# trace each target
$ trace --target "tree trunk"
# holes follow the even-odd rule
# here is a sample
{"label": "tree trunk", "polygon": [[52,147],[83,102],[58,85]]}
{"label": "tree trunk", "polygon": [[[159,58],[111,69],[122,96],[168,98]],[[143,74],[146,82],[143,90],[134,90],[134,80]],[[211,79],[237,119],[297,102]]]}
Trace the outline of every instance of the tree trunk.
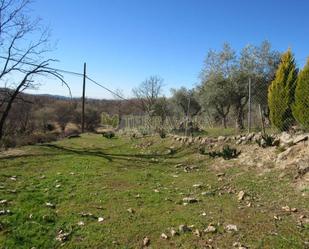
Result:
{"label": "tree trunk", "polygon": [[225,115],[222,119],[222,124],[225,129],[227,128],[227,121]]}
{"label": "tree trunk", "polygon": [[237,106],[236,111],[236,129],[241,130],[245,129],[244,128],[243,119],[243,107],[241,104]]}

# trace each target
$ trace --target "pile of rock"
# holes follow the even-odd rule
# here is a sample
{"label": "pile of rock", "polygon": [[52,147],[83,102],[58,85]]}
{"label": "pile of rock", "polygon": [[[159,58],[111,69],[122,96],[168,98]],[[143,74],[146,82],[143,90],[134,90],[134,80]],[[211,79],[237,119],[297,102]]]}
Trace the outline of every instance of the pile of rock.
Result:
{"label": "pile of rock", "polygon": [[[233,137],[221,136],[216,138],[206,137],[197,136],[199,137],[189,137],[174,135],[172,136],[174,140],[180,142],[185,145],[191,145],[195,144],[200,145],[208,145],[217,143],[219,144],[228,142],[232,142],[238,145],[256,143],[262,145],[266,143],[265,136],[261,132],[257,133],[252,133],[234,136]],[[301,142],[308,141],[309,137],[309,133],[304,134],[304,133],[300,134],[292,135],[286,132],[282,132],[281,134],[272,134],[267,136],[272,138],[272,146],[290,147],[297,144]]]}

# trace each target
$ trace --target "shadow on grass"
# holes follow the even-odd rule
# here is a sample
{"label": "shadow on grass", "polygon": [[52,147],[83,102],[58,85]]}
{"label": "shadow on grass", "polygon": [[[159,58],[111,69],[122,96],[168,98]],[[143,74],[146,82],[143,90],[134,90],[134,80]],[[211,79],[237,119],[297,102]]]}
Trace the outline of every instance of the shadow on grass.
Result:
{"label": "shadow on grass", "polygon": [[[107,153],[100,150],[94,150],[83,148],[79,149],[68,147],[61,146],[53,144],[44,144],[39,147],[47,148],[58,151],[62,154],[75,154],[83,156],[90,156],[103,158],[111,162],[115,160],[120,160],[140,162],[158,163],[152,159],[156,159],[181,158],[187,155],[163,154],[165,153],[159,154],[155,153],[151,154],[145,154],[131,153],[133,154],[125,153]],[[10,160],[18,158],[24,158],[38,156],[55,156],[55,153],[39,153],[37,154],[10,155],[6,156],[0,158],[0,160]],[[179,149],[176,154],[180,152]]]}

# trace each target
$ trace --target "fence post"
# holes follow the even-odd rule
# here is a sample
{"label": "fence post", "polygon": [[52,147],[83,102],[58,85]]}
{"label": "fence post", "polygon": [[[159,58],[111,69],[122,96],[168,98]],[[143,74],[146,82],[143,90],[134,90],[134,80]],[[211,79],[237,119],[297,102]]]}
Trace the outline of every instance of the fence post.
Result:
{"label": "fence post", "polygon": [[251,77],[249,77],[248,88],[249,99],[248,100],[248,133],[250,133],[251,129]]}
{"label": "fence post", "polygon": [[264,117],[262,111],[261,104],[259,104],[259,110],[261,121],[263,134],[265,135],[266,133],[265,128]]}
{"label": "fence post", "polygon": [[82,101],[82,133],[84,133],[85,123],[85,95],[86,79],[86,63],[84,63],[84,67],[83,80],[83,86]]}

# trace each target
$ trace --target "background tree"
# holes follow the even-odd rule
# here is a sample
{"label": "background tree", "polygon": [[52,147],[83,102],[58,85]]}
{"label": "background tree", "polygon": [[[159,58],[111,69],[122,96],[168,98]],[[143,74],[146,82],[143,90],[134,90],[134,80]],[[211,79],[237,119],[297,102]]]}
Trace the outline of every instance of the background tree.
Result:
{"label": "background tree", "polygon": [[221,75],[217,75],[213,74],[214,75],[209,76],[207,80],[203,83],[199,90],[199,99],[202,106],[204,110],[208,110],[216,120],[217,115],[221,119],[223,127],[227,129],[227,117],[230,112],[231,107],[230,88],[230,80],[226,79]]}
{"label": "background tree", "polygon": [[5,123],[16,100],[19,99],[20,93],[29,88],[34,88],[38,86],[39,77],[45,76],[49,75],[55,77],[65,83],[62,77],[58,72],[53,70],[48,67],[53,60],[49,59],[44,59],[44,55],[49,49],[48,43],[49,39],[49,32],[40,25],[39,19],[33,19],[29,14],[30,0],[0,0],[0,51],[0,80],[4,88],[9,88],[13,91],[7,91],[0,103],[0,140],[2,140]]}
{"label": "background tree", "polygon": [[286,131],[293,125],[294,119],[292,112],[292,107],[294,100],[296,83],[298,71],[296,67],[293,55],[290,49],[283,54],[277,71],[274,79],[269,87],[268,96],[268,101],[270,112],[270,119],[273,125],[282,131]]}
{"label": "background tree", "polygon": [[191,118],[195,116],[200,112],[201,108],[201,107],[198,101],[196,92],[192,90],[189,90],[184,87],[179,88],[181,89],[171,89],[172,97],[172,101],[179,109],[182,116],[187,116],[188,114],[189,118]]}
{"label": "background tree", "polygon": [[139,87],[133,89],[133,93],[134,95],[139,101],[141,109],[151,117],[154,115],[155,107],[155,105],[162,92],[163,83],[163,79],[161,77],[157,76],[152,76],[147,79],[141,83]]}
{"label": "background tree", "polygon": [[[61,129],[62,132],[64,132],[66,127],[68,123],[74,120],[74,117],[80,117],[80,115],[76,115],[76,104],[74,103],[69,103],[65,101],[57,101],[59,102],[55,103],[54,109],[55,115],[55,120],[59,125]],[[80,122],[81,121],[77,122],[80,123]]]}
{"label": "background tree", "polygon": [[53,123],[55,120],[55,114],[54,107],[50,106],[45,106],[47,107],[43,107],[36,110],[33,115],[36,122],[36,125],[39,130],[43,130],[43,132],[45,132],[50,131],[53,125]]}
{"label": "background tree", "polygon": [[154,108],[155,110],[155,115],[160,117],[160,125],[163,126],[164,126],[164,124],[168,115],[171,113],[170,106],[168,99],[166,97],[162,97],[157,100]]}
{"label": "background tree", "polygon": [[201,84],[199,88],[202,98],[200,99],[203,103],[204,109],[208,107],[213,110],[214,116],[220,116],[223,120],[228,116],[231,108],[233,108],[236,127],[240,130],[244,128],[244,116],[249,97],[248,90],[248,83],[251,78],[251,97],[265,108],[267,107],[267,92],[268,86],[273,78],[280,56],[279,52],[271,50],[270,42],[265,41],[259,46],[249,45],[243,48],[238,56],[229,44],[224,44],[222,50],[218,52],[211,50],[207,54],[201,74]]}
{"label": "background tree", "polygon": [[233,84],[232,78],[233,74],[236,70],[237,66],[237,58],[236,53],[227,42],[223,46],[222,50],[218,52],[211,50],[207,53],[203,68],[200,76],[201,80],[201,84],[199,87],[199,100],[204,110],[212,114],[213,117],[219,117],[222,121],[223,126],[226,128],[227,116],[230,112],[231,107],[234,103],[232,102],[232,98],[237,91],[237,84]]}
{"label": "background tree", "polygon": [[295,118],[304,128],[309,129],[309,58],[304,68],[300,72],[297,81],[295,92],[295,102],[293,106],[293,115]]}

